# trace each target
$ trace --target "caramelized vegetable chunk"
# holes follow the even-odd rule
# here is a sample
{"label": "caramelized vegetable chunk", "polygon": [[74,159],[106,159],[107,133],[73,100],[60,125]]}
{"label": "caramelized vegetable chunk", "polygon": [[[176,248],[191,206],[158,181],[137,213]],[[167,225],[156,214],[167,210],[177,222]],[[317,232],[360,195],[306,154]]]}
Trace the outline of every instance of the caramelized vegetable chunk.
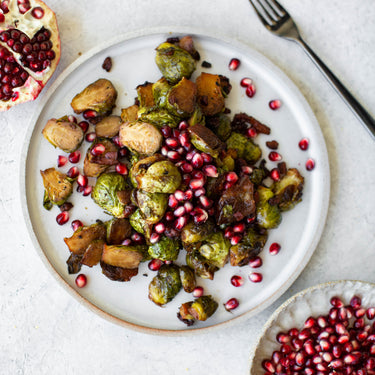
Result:
{"label": "caramelized vegetable chunk", "polygon": [[119,245],[123,242],[122,241],[129,237],[130,237],[132,229],[128,219],[122,218],[115,218],[106,223],[107,231],[107,243],[110,245]]}
{"label": "caramelized vegetable chunk", "polygon": [[222,92],[220,76],[203,72],[196,80],[197,89],[198,103],[204,115],[208,116],[212,116],[218,113],[223,111],[225,106],[225,99]]}
{"label": "caramelized vegetable chunk", "polygon": [[136,121],[138,117],[138,114],[139,106],[135,104],[133,105],[128,107],[121,110],[121,118],[122,122],[134,122]]}
{"label": "caramelized vegetable chunk", "polygon": [[44,206],[48,202],[58,205],[62,205],[69,197],[72,193],[73,189],[73,185],[71,180],[67,178],[67,175],[59,171],[54,168],[49,168],[45,170],[40,172],[43,179],[43,184],[45,189]]}
{"label": "caramelized vegetable chunk", "polygon": [[100,239],[99,240],[95,240],[92,242],[90,244],[87,248],[82,258],[81,263],[81,264],[85,265],[89,267],[92,267],[96,265],[100,262],[102,254],[103,248],[105,244],[104,240]]}
{"label": "caramelized vegetable chunk", "polygon": [[194,112],[196,103],[197,88],[195,83],[183,77],[180,82],[171,88],[168,94],[168,108],[169,108],[178,115],[187,116],[191,115]]}
{"label": "caramelized vegetable chunk", "polygon": [[153,83],[147,82],[143,83],[145,84],[139,85],[136,88],[138,96],[138,100],[140,104],[140,107],[144,107],[148,108],[156,106],[155,105],[155,103],[152,89]]}

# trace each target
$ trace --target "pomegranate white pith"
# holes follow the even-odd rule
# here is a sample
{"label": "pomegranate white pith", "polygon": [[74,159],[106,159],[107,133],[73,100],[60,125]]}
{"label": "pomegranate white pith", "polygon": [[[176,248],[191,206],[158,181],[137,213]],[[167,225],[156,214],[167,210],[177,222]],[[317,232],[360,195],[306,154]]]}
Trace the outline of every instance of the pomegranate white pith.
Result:
{"label": "pomegranate white pith", "polygon": [[5,111],[17,104],[33,100],[37,97],[55,70],[60,58],[60,42],[57,22],[54,12],[40,0],[2,0],[0,4],[0,111]]}

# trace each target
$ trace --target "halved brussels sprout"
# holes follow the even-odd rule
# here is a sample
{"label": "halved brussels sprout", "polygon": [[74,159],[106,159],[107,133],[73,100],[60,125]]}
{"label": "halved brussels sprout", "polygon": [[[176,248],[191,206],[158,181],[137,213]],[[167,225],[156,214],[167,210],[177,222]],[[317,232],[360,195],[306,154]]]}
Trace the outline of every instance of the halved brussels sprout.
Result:
{"label": "halved brussels sprout", "polygon": [[168,265],[163,265],[159,270],[157,275],[153,279],[149,285],[149,299],[156,304],[160,306],[164,305],[172,300],[177,294],[181,289],[182,286],[180,278],[179,267],[173,264]]}
{"label": "halved brussels sprout", "polygon": [[136,247],[119,245],[104,245],[101,261],[105,263],[116,267],[120,267],[129,269],[138,268],[139,264],[143,258],[143,255]]}
{"label": "halved brussels sprout", "polygon": [[168,200],[168,195],[160,193],[151,193],[145,192],[141,190],[137,190],[134,195],[135,197],[136,203],[140,210],[143,214],[143,216],[147,223],[154,224],[158,222],[163,216],[167,208]]}
{"label": "halved brussels sprout", "polygon": [[92,110],[96,112],[100,117],[107,115],[111,113],[116,101],[117,96],[117,92],[113,85],[109,80],[105,79],[99,79],[88,86],[81,92],[74,97],[71,103],[71,105],[75,113],[79,114],[87,110]]}
{"label": "halved brussels sprout", "polygon": [[223,232],[212,233],[208,238],[206,238],[203,245],[199,249],[200,254],[204,256],[208,261],[211,264],[221,269],[227,262],[229,255],[230,241],[224,237]]}
{"label": "halved brussels sprout", "polygon": [[49,206],[48,202],[61,206],[69,197],[72,193],[73,189],[73,185],[72,180],[67,177],[67,175],[59,171],[54,168],[49,168],[45,170],[40,172],[43,179],[43,183],[45,191],[43,202],[44,207],[48,208]]}
{"label": "halved brussels sprout", "polygon": [[255,144],[252,140],[241,134],[240,133],[232,132],[230,136],[226,141],[228,149],[235,149],[239,158],[245,159],[249,164],[254,164],[261,158],[262,152],[259,146]]}
{"label": "halved brussels sprout", "polygon": [[115,136],[119,133],[120,126],[122,123],[121,117],[119,116],[112,115],[105,117],[95,125],[95,132],[97,136],[98,137],[102,137],[111,138]]}
{"label": "halved brussels sprout", "polygon": [[117,194],[118,191],[127,190],[127,184],[125,180],[122,175],[115,173],[102,173],[98,178],[94,187],[92,191],[92,197],[95,202],[102,208],[108,212],[112,215],[116,217],[123,217],[124,213],[124,205],[120,201]]}
{"label": "halved brussels sprout", "polygon": [[133,183],[136,183],[138,189],[151,193],[173,193],[181,185],[181,175],[177,167],[170,161],[165,159],[160,155],[157,155],[145,158],[134,164],[131,170],[131,176]]}
{"label": "halved brussels sprout", "polygon": [[87,248],[81,260],[81,264],[85,265],[89,267],[92,267],[96,265],[100,262],[102,255],[103,249],[105,244],[105,240],[99,239],[91,242]]}
{"label": "halved brussels sprout", "polygon": [[122,122],[135,122],[138,118],[138,114],[139,106],[135,104],[126,108],[121,109],[121,118]]}
{"label": "halved brussels sprout", "polygon": [[197,224],[191,221],[182,229],[181,234],[181,241],[188,244],[195,243],[205,240],[213,231],[215,225],[213,221],[209,219],[202,224]]}
{"label": "halved brussels sprout", "polygon": [[206,126],[211,130],[219,137],[221,141],[225,142],[229,137],[231,133],[232,129],[231,128],[231,121],[229,117],[225,114],[223,113],[219,113],[218,115],[206,117]]}
{"label": "halved brussels sprout", "polygon": [[200,76],[197,77],[196,82],[197,88],[198,104],[202,110],[203,114],[207,116],[212,116],[218,113],[223,111],[225,107],[225,99],[222,91],[221,84],[220,76],[208,73],[202,72]]}
{"label": "halved brussels sprout", "polygon": [[192,252],[187,252],[186,257],[186,264],[195,271],[195,274],[200,277],[206,279],[210,279],[211,281],[214,277],[214,273],[219,269],[214,264],[210,264],[208,260],[204,257],[197,251],[190,251]]}
{"label": "halved brussels sprout", "polygon": [[50,142],[53,146],[58,148],[65,152],[69,153],[74,151],[78,149],[82,143],[84,138],[84,134],[82,128],[75,123],[67,121],[57,120],[53,118],[53,119],[48,120],[42,132],[42,133],[46,140]]}
{"label": "halved brussels sprout", "polygon": [[134,151],[140,154],[147,155],[151,155],[155,153],[160,149],[163,139],[161,132],[153,125],[145,122],[129,122],[121,125],[119,133],[119,138],[121,146],[125,146]]}
{"label": "halved brussels sprout", "polygon": [[153,84],[152,89],[154,100],[157,107],[162,108],[166,108],[168,103],[168,94],[172,86],[170,85],[166,79],[166,78],[163,77]]}
{"label": "halved brussels sprout", "polygon": [[196,109],[187,121],[188,121],[189,126],[193,126],[197,124],[205,125],[205,117],[200,107],[196,105]]}
{"label": "halved brussels sprout", "polygon": [[261,186],[259,186],[257,190],[258,194],[259,200],[256,207],[256,212],[257,222],[260,227],[267,229],[276,228],[280,224],[282,219],[279,208],[275,205],[270,205],[269,201],[274,195],[271,189]]}
{"label": "halved brussels sprout", "polygon": [[120,245],[126,238],[130,237],[132,228],[130,224],[128,219],[122,218],[113,218],[113,219],[105,223],[107,231],[107,243],[111,245]]}
{"label": "halved brussels sprout", "polygon": [[218,157],[220,152],[224,147],[224,145],[218,137],[209,129],[203,125],[199,124],[195,125],[190,127],[189,126],[188,131],[190,135],[191,143],[199,150],[206,153],[210,154],[214,158]]}
{"label": "halved brussels sprout", "polygon": [[253,258],[259,254],[262,250],[267,240],[268,235],[266,230],[260,231],[253,227],[250,227],[246,232],[243,238],[239,244],[231,246],[230,251],[230,264],[233,266],[243,266],[248,264],[251,258]]}
{"label": "halved brussels sprout", "polygon": [[288,169],[286,174],[281,180],[274,183],[271,187],[272,190],[275,195],[272,199],[278,206],[281,211],[286,211],[291,209],[298,203],[302,200],[302,195],[304,183],[304,179],[296,168]]}
{"label": "halved brussels sprout", "polygon": [[152,87],[153,87],[153,83],[149,82],[146,81],[143,85],[138,85],[136,89],[137,91],[139,104],[142,109],[142,107],[147,108],[151,108],[155,107],[155,101],[154,99]]}
{"label": "halved brussels sprout", "polygon": [[190,293],[195,289],[196,285],[195,273],[194,272],[191,268],[185,265],[182,266],[181,265],[179,269],[180,273],[180,277],[182,285],[183,288],[185,292]]}
{"label": "halved brussels sprout", "polygon": [[193,113],[196,107],[196,102],[197,88],[195,83],[183,77],[179,82],[170,89],[167,95],[166,108],[173,113],[178,116],[187,117]]}
{"label": "halved brussels sprout", "polygon": [[180,246],[178,241],[165,236],[161,236],[163,237],[158,242],[150,245],[148,249],[148,252],[151,257],[155,259],[159,259],[165,261],[174,261],[178,258],[179,250]]}
{"label": "halved brussels sprout", "polygon": [[170,113],[167,109],[159,108],[152,109],[150,110],[146,108],[141,108],[138,112],[138,120],[154,125],[159,128],[165,125],[174,128],[178,125],[181,120],[180,118]]}
{"label": "halved brussels sprout", "polygon": [[165,42],[156,47],[156,54],[155,61],[158,67],[162,74],[170,83],[174,84],[181,80],[184,77],[189,79],[192,74],[196,68],[196,61],[190,54],[190,53],[176,45],[166,42]]}
{"label": "halved brussels sprout", "polygon": [[153,225],[148,224],[144,218],[140,210],[138,209],[129,217],[129,221],[134,230],[141,234],[142,234],[147,238],[149,238],[151,234],[152,226]]}
{"label": "halved brussels sprout", "polygon": [[[182,304],[179,310],[178,317],[183,321],[195,319],[195,320],[204,321],[214,314],[218,307],[218,303],[210,296],[203,296],[198,298],[193,301]],[[190,325],[194,322],[185,322]]]}

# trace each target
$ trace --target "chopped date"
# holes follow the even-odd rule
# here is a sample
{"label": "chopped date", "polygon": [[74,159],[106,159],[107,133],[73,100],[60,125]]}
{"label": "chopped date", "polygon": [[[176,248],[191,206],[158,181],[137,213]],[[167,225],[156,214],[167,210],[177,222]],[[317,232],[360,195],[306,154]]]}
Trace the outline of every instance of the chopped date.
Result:
{"label": "chopped date", "polygon": [[267,147],[273,150],[277,150],[279,145],[279,143],[275,140],[271,140],[273,141],[267,141],[266,144]]}

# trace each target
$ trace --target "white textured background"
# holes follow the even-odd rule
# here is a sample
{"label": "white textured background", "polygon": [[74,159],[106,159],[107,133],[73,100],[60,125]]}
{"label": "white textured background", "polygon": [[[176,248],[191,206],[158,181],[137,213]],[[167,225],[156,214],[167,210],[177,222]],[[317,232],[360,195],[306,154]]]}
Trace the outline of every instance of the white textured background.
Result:
{"label": "white textured background", "polygon": [[[327,223],[321,240],[309,264],[287,293],[262,313],[240,324],[218,331],[185,338],[151,336],[127,330],[107,322],[82,306],[62,289],[44,267],[30,243],[24,224],[18,201],[19,160],[25,131],[37,102],[22,105],[0,115],[1,138],[0,143],[0,239],[0,374],[195,374],[246,374],[248,370],[248,354],[263,324],[275,308],[289,296],[306,287],[324,281],[342,279],[357,279],[374,282],[375,246],[375,200],[374,196],[375,176],[375,143],[304,54],[296,45],[273,36],[263,28],[246,0],[168,0],[82,0],[78,1],[48,0],[47,4],[56,11],[61,34],[62,56],[56,76],[83,52],[119,33],[160,25],[204,27],[215,33],[240,40],[266,56],[286,73],[297,85],[311,106],[322,128],[329,154],[331,173],[331,200]],[[307,42],[375,117],[375,6],[373,0],[352,1],[348,0],[284,0],[283,4],[294,17]]]}

